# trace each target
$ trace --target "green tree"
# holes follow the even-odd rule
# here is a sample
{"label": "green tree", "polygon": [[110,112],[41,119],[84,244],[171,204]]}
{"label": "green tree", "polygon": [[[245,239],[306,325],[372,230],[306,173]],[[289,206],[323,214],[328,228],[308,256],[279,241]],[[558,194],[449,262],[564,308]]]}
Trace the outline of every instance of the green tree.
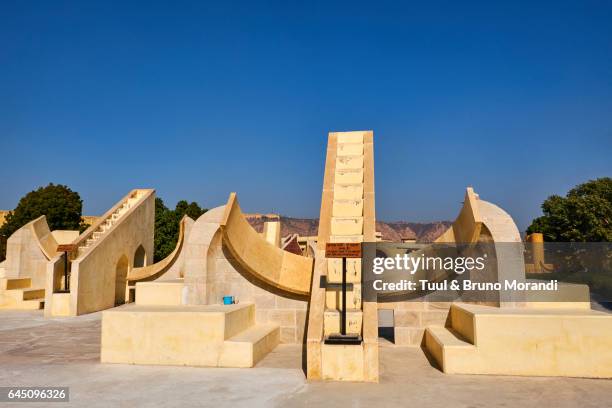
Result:
{"label": "green tree", "polygon": [[175,210],[171,210],[166,207],[161,198],[156,198],[155,207],[155,212],[154,263],[162,260],[172,252],[177,244],[180,227],[180,220],[186,215],[195,220],[208,210],[202,208],[195,202],[189,203],[183,199],[176,204]]}
{"label": "green tree", "polygon": [[85,227],[81,220],[82,212],[82,201],[78,193],[73,191],[65,185],[56,185],[52,183],[45,187],[41,187],[36,190],[30,192],[21,198],[16,208],[8,213],[6,217],[5,224],[0,227],[0,259],[4,259],[6,248],[6,240],[16,231],[27,223],[45,214],[50,229],[77,230]]}
{"label": "green tree", "polygon": [[175,212],[179,220],[183,218],[184,214],[188,216],[194,220],[197,220],[201,215],[207,211],[206,209],[202,209],[196,202],[187,203],[189,202],[182,200],[177,203],[175,208]]}
{"label": "green tree", "polygon": [[161,198],[157,197],[155,201],[155,223],[154,246],[154,262],[158,262],[159,260],[163,259],[172,251],[176,227],[173,212],[166,207]]}
{"label": "green tree", "polygon": [[565,198],[554,194],[545,200],[542,206],[544,215],[533,220],[531,225],[527,228],[527,233],[539,232],[543,233],[545,241],[552,242],[612,242],[612,178],[604,177],[581,184],[569,191]]}

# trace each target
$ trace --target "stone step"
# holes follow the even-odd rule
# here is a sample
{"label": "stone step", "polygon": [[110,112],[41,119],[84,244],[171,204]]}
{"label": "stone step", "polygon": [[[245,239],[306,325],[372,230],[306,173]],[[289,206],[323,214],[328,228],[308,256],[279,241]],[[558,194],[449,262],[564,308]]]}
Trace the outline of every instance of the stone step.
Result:
{"label": "stone step", "polygon": [[425,332],[425,345],[429,353],[434,359],[442,371],[447,372],[452,369],[451,364],[458,359],[467,358],[476,351],[476,347],[463,339],[460,335],[450,328],[438,327],[428,327]]}
{"label": "stone step", "polygon": [[334,184],[334,189],[333,196],[334,200],[363,200],[363,184],[352,183],[350,184]]}
{"label": "stone step", "polygon": [[10,297],[16,300],[17,302],[31,300],[44,300],[45,293],[45,289],[12,289],[4,292],[5,295]]}
{"label": "stone step", "polygon": [[343,156],[336,156],[336,169],[344,170],[345,169],[356,169],[363,168],[364,160],[363,155],[347,155]]}
{"label": "stone step", "polygon": [[353,131],[355,132],[339,132],[337,135],[337,144],[352,143],[358,143],[362,144],[364,140],[363,136],[363,132],[357,131]]}
{"label": "stone step", "polygon": [[272,324],[258,324],[250,328],[223,342],[223,350],[220,357],[219,365],[223,367],[242,367],[246,368],[254,366],[280,343],[280,329],[278,325]]}
{"label": "stone step", "polygon": [[16,301],[8,303],[0,303],[0,310],[39,310],[44,309],[44,300],[40,299],[33,299],[35,300]]}
{"label": "stone step", "polygon": [[31,287],[31,278],[2,278],[0,281],[0,290],[7,290],[27,288]]}
{"label": "stone step", "polygon": [[357,169],[336,169],[334,175],[334,184],[362,184],[364,180],[363,179],[364,175],[363,168]]}
{"label": "stone step", "polygon": [[40,299],[44,300],[45,294],[45,289],[43,288],[35,288],[31,289],[24,289],[23,292],[23,300],[31,300]]}
{"label": "stone step", "polygon": [[450,309],[450,324],[454,331],[471,343],[475,344],[474,318],[474,314],[465,308],[457,307],[453,304]]}
{"label": "stone step", "polygon": [[346,216],[335,216],[331,218],[331,235],[363,235],[363,216],[354,216],[350,217]]}
{"label": "stone step", "polygon": [[363,143],[339,143],[337,146],[337,156],[363,156]]}
{"label": "stone step", "polygon": [[332,210],[332,216],[363,216],[363,199],[348,200],[346,199],[338,199],[333,201]]}

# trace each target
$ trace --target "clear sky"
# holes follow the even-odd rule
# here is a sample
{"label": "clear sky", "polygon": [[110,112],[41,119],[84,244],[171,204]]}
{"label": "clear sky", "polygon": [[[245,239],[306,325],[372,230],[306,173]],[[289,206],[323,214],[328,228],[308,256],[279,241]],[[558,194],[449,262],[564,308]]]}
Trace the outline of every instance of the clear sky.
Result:
{"label": "clear sky", "polygon": [[579,182],[612,174],[612,1],[497,2],[303,2],[164,2],[121,2],[3,1],[0,7],[0,209],[12,209],[23,194],[49,182],[67,184],[82,195],[85,214],[100,214],[133,187],[153,187],[170,206],[180,199],[195,200],[208,207],[224,204],[230,191],[236,191],[245,212],[277,212],[288,216],[318,217],[327,131],[373,129],[374,133],[377,219],[423,221],[454,219],[460,207],[465,187],[471,184],[482,197],[501,206],[514,216],[521,230],[540,212],[540,204],[549,194],[562,194]]}

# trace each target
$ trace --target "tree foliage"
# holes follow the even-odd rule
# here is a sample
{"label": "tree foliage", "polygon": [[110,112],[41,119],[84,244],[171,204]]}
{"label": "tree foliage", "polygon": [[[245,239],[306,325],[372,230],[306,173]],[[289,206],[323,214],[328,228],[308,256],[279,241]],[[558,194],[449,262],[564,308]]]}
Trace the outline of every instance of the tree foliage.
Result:
{"label": "tree foliage", "polygon": [[0,259],[4,259],[6,248],[6,240],[16,231],[27,223],[45,214],[50,230],[78,230],[84,228],[81,218],[82,214],[82,201],[78,193],[73,191],[65,185],[56,185],[51,183],[45,187],[41,187],[30,192],[21,198],[16,208],[8,213],[6,217],[5,224],[0,227],[0,242],[2,246],[0,249]]}
{"label": "tree foliage", "polygon": [[176,205],[174,210],[171,210],[166,207],[162,199],[158,197],[155,203],[155,212],[154,263],[162,260],[172,252],[177,244],[180,227],[180,220],[186,215],[195,220],[208,210],[202,208],[195,202],[188,203],[184,200],[179,201]]}
{"label": "tree foliage", "polygon": [[555,195],[551,196],[542,203],[543,216],[536,218],[528,228],[527,233],[539,232],[543,233],[545,241],[552,242],[612,242],[612,178],[604,177],[581,184],[569,191],[566,197]]}

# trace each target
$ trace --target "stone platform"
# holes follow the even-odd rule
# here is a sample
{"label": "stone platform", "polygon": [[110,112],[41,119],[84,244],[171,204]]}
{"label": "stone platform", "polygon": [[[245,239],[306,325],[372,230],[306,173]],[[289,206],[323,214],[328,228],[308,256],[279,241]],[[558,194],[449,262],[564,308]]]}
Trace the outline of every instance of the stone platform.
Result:
{"label": "stone platform", "polygon": [[277,324],[255,324],[255,308],[252,303],[232,305],[175,306],[165,305],[146,305],[130,304],[104,311],[102,318],[101,361],[107,363],[203,366],[212,367],[253,367],[257,362],[278,345],[280,334]]}
{"label": "stone platform", "polygon": [[426,329],[425,344],[427,349],[445,373],[462,374],[482,374],[612,378],[612,315],[586,309],[551,309],[545,310],[524,308],[520,309],[500,308],[467,304],[452,304],[451,309],[451,327],[430,327]]}

